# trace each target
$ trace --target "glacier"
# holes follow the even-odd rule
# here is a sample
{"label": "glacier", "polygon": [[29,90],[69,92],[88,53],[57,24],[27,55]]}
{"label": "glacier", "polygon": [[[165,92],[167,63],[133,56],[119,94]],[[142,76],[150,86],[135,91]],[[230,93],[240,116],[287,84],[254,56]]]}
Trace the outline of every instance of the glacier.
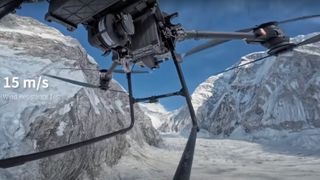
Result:
{"label": "glacier", "polygon": [[[192,101],[198,118],[200,129],[198,136],[191,175],[191,179],[231,179],[244,180],[248,179],[259,180],[281,179],[296,180],[300,179],[317,180],[320,175],[319,171],[320,165],[320,120],[319,116],[320,112],[320,80],[320,43],[314,43],[268,59],[254,64],[250,64],[229,72],[211,76],[197,87],[192,96]],[[132,177],[136,179],[158,179],[170,179],[174,173],[176,167],[190,131],[191,122],[187,106],[183,107],[173,112],[169,112],[167,120],[162,121],[159,129],[164,140],[163,144],[158,148],[136,148],[130,149],[115,167],[120,170],[123,175]],[[256,52],[245,56],[235,66],[247,63],[266,55],[266,52]],[[298,36],[290,40],[294,42],[299,42],[316,34]],[[137,164],[138,159],[141,163]]]}
{"label": "glacier", "polygon": [[158,129],[165,121],[171,117],[173,113],[168,111],[162,104],[158,103],[139,103],[139,104],[143,111],[147,116],[151,118],[151,121],[154,128]]}

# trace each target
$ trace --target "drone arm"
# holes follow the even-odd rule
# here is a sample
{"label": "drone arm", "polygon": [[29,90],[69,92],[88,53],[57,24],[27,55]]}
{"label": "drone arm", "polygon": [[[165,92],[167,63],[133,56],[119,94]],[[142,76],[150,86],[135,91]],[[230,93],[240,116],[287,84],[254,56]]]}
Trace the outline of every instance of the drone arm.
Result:
{"label": "drone arm", "polygon": [[160,95],[152,96],[144,98],[137,98],[136,97],[135,102],[145,102],[147,101],[152,102],[156,100],[169,97],[174,96],[182,96],[183,94],[181,90],[176,92],[164,94]]}
{"label": "drone arm", "polygon": [[128,131],[132,128],[132,124],[127,128],[123,129],[104,135],[88,140],[72,144],[71,144],[61,147],[49,150],[36,153],[19,156],[14,157],[6,159],[1,159],[0,162],[0,168],[8,168],[21,165],[27,162],[28,162],[41,159],[47,157],[58,154],[73,150],[82,147],[107,139],[119,134],[122,134]]}
{"label": "drone arm", "polygon": [[7,1],[0,2],[0,19],[1,19],[8,14],[12,12],[22,4],[22,0],[5,0]]}
{"label": "drone arm", "polygon": [[250,41],[256,41],[263,40],[254,34],[253,33],[241,32],[220,32],[202,31],[185,31],[184,34],[184,39],[220,39],[227,40],[240,39],[244,39]]}
{"label": "drone arm", "polygon": [[5,159],[0,159],[0,168],[8,168],[25,164],[27,162],[28,162],[41,159],[47,157],[66,152],[85,146],[104,140],[113,137],[117,135],[123,134],[127,132],[131,129],[133,128],[135,122],[134,117],[134,109],[133,105],[134,103],[134,99],[132,94],[131,73],[127,74],[128,84],[129,93],[130,111],[130,115],[131,119],[130,124],[128,127],[103,135],[87,140],[80,142],[53,149],[48,150],[36,153],[19,156],[17,156]]}
{"label": "drone arm", "polygon": [[214,40],[209,40],[207,43],[203,44],[200,45],[193,48],[187,52],[183,54],[183,57],[186,57],[201,51],[217,45],[224,43],[229,41],[230,40],[216,39],[212,39]]}
{"label": "drone arm", "polygon": [[107,74],[109,75],[114,71],[115,71],[118,65],[119,64],[115,61],[113,61],[111,67],[108,69]]}

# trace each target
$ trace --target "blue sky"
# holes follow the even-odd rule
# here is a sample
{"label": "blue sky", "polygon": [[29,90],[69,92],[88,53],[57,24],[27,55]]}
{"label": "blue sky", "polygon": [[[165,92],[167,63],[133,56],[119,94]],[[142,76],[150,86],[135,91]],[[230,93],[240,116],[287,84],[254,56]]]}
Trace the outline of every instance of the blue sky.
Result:
{"label": "blue sky", "polygon": [[[175,23],[181,23],[185,29],[191,30],[233,31],[253,26],[265,22],[275,20],[281,20],[299,16],[315,14],[320,14],[320,1],[316,0],[270,0],[266,1],[256,0],[193,0],[179,0],[175,1],[169,0],[160,0],[160,5],[163,11],[170,13],[179,12],[179,17],[175,19]],[[193,92],[196,87],[210,76],[230,66],[239,61],[240,57],[249,53],[263,50],[263,48],[257,45],[247,45],[241,41],[232,41],[189,57],[185,59],[182,65],[185,76],[190,92]],[[172,61],[169,61],[161,65],[160,69],[155,70],[151,74],[141,75],[133,76],[135,97],[140,97],[176,91],[180,89],[179,82]],[[60,30],[65,34],[77,38],[86,49],[90,55],[94,57],[101,67],[106,68],[110,65],[111,57],[103,57],[101,51],[89,45],[87,41],[87,34],[83,27],[79,27],[75,32],[69,32],[62,26],[56,23],[48,23],[43,19],[48,7],[47,3],[43,2],[38,4],[29,4],[24,6],[17,14],[33,17]],[[320,31],[320,19],[315,19],[281,26],[289,36],[293,36]],[[160,101],[167,109],[172,110],[181,107],[185,102],[183,98],[179,97],[165,99]],[[177,44],[177,51],[181,53],[204,41],[187,41]],[[126,81],[124,75],[115,75],[116,80],[126,87]]]}

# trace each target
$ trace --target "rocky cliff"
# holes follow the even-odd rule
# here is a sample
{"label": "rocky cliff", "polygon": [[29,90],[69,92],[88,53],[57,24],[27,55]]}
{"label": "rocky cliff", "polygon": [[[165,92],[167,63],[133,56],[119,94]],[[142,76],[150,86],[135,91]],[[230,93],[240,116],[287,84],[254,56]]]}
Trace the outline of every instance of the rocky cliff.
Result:
{"label": "rocky cliff", "polygon": [[[276,133],[297,133],[302,131],[315,130],[319,133],[320,123],[320,44],[316,43],[297,48],[293,51],[282,54],[276,57],[271,57],[261,62],[244,66],[236,70],[210,77],[204,82],[200,84],[192,95],[192,99],[201,129],[208,131],[213,137],[234,137],[239,138],[249,134],[261,133],[265,136],[271,137]],[[187,109],[183,106],[178,113],[160,127],[161,130],[168,131],[189,131],[190,121]],[[242,58],[238,65],[249,62],[265,55],[264,51],[250,54]],[[312,35],[306,36],[299,36],[291,40],[298,42]]]}
{"label": "rocky cliff", "polygon": [[[8,15],[0,21],[0,135],[0,159],[49,149],[81,141],[123,128],[128,126],[130,121],[129,116],[128,98],[126,93],[120,93],[84,88],[45,77],[40,75],[46,73],[85,82],[98,83],[98,72],[72,70],[60,68],[97,68],[95,61],[86,53],[77,40],[63,35],[55,29],[47,26],[31,18]],[[21,166],[7,169],[0,169],[0,179],[119,179],[119,175],[115,170],[111,171],[110,167],[116,164],[128,147],[132,144],[142,146],[147,144],[156,146],[161,140],[157,132],[152,126],[150,119],[136,105],[136,125],[131,132],[89,146],[41,160],[32,162]],[[40,87],[28,84],[24,85],[27,80],[34,80],[41,82],[47,82],[48,88],[44,83],[40,83]],[[120,90],[124,89],[114,80],[111,84],[111,89]],[[16,89],[12,87],[12,81],[15,76],[20,84]],[[6,82],[4,78],[9,78],[10,86],[5,88]]]}

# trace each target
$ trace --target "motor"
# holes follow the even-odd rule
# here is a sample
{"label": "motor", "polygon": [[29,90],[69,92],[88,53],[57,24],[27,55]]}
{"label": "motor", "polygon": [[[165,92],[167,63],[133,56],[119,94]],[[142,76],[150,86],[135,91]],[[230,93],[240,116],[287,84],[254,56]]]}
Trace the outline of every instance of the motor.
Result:
{"label": "motor", "polygon": [[259,43],[268,49],[268,54],[277,54],[282,51],[288,50],[289,48],[293,48],[294,43],[290,43],[290,39],[289,37],[285,35],[284,31],[278,27],[276,22],[268,22],[270,23],[265,23],[253,29],[254,34],[256,34],[258,38],[259,37],[264,37],[265,41]]}
{"label": "motor", "polygon": [[118,14],[108,14],[103,17],[97,22],[96,23],[94,28],[88,28],[89,41],[91,45],[92,45],[103,50],[104,51],[111,51],[111,49],[118,47],[125,47],[126,45],[131,43],[131,36],[135,34],[135,28],[132,17],[130,14],[122,13]]}
{"label": "motor", "polygon": [[108,90],[110,82],[111,82],[113,75],[112,77],[112,72],[111,74],[108,70],[104,69],[101,69],[99,73],[100,88],[103,90]]}

